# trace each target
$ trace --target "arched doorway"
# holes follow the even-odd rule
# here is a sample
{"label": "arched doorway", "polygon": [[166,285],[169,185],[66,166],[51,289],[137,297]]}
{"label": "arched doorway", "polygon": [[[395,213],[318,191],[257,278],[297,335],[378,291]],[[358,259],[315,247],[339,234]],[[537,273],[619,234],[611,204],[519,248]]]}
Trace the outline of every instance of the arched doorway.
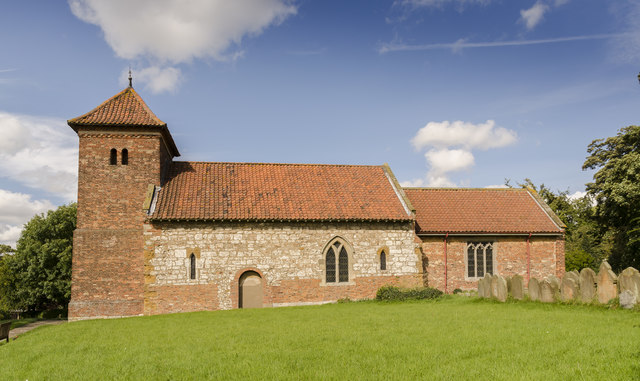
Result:
{"label": "arched doorway", "polygon": [[248,271],[243,273],[239,280],[239,302],[238,304],[239,308],[261,308],[263,305],[263,290],[262,279],[258,273],[254,271]]}

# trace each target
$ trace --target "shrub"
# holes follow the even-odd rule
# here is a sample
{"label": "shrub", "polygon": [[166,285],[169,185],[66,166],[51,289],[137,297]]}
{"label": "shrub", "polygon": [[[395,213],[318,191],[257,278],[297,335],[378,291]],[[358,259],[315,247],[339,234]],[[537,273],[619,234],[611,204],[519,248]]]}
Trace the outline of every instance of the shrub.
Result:
{"label": "shrub", "polygon": [[432,288],[426,288],[422,287],[405,289],[394,286],[383,286],[376,292],[376,300],[383,301],[390,301],[399,300],[397,301],[409,300],[436,299],[443,295],[442,291]]}
{"label": "shrub", "polygon": [[456,288],[453,292],[453,294],[458,294],[463,292],[460,288]]}

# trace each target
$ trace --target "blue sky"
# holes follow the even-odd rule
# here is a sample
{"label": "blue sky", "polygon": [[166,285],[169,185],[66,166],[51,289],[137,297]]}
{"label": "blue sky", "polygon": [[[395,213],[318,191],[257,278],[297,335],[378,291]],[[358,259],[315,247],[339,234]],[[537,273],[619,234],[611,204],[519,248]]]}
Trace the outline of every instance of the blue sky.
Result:
{"label": "blue sky", "polygon": [[590,141],[614,135],[620,127],[639,123],[640,86],[636,77],[640,69],[640,3],[631,1],[579,0],[299,0],[193,1],[162,0],[7,1],[0,15],[0,243],[14,244],[22,226],[33,215],[75,200],[77,173],[77,138],[65,120],[84,114],[125,87],[128,68],[132,67],[134,87],[157,115],[167,123],[182,154],[178,160],[355,164],[388,164],[404,185],[484,187],[502,185],[507,178],[516,183],[527,177],[554,190],[581,192],[594,173],[580,170]]}

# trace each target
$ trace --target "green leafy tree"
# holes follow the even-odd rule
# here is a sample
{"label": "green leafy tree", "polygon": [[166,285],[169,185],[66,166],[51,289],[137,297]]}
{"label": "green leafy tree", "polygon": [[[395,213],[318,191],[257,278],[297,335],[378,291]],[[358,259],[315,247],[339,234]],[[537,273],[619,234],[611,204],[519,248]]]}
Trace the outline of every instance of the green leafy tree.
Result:
{"label": "green leafy tree", "polygon": [[630,265],[640,269],[640,232],[639,228],[640,214],[640,126],[628,126],[620,130],[616,136],[594,140],[588,147],[589,155],[583,165],[583,170],[590,169],[598,170],[593,177],[593,182],[587,184],[587,192],[596,199],[596,210],[595,217],[603,236],[607,236],[611,244],[611,251],[607,259],[616,272]]}
{"label": "green leafy tree", "polygon": [[34,216],[24,227],[18,242],[15,254],[4,256],[0,268],[0,291],[2,307],[6,309],[18,309],[32,311],[38,311],[67,306],[70,297],[72,242],[73,234],[76,224],[76,204],[69,204],[43,214]]}
{"label": "green leafy tree", "polygon": [[603,234],[594,217],[595,211],[592,198],[588,195],[578,198],[569,198],[569,191],[553,192],[544,185],[536,186],[530,179],[526,179],[518,186],[529,188],[537,192],[562,221],[565,225],[565,267],[567,271],[580,270],[586,267],[597,268],[601,262],[610,252],[609,242]]}

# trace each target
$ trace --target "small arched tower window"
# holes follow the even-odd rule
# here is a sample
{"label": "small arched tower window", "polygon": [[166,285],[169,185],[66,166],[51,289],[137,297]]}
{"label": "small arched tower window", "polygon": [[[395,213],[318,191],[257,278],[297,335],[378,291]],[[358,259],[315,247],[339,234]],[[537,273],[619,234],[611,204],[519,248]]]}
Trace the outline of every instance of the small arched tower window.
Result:
{"label": "small arched tower window", "polygon": [[114,147],[110,152],[110,165],[117,165],[117,151]]}
{"label": "small arched tower window", "polygon": [[121,161],[122,165],[128,165],[128,151],[126,148],[122,150],[121,155]]}
{"label": "small arched tower window", "polygon": [[380,270],[386,270],[386,253],[383,249],[380,254]]}
{"label": "small arched tower window", "polygon": [[195,278],[196,280],[196,258],[194,254],[192,253],[190,256],[190,279],[194,280]]}

